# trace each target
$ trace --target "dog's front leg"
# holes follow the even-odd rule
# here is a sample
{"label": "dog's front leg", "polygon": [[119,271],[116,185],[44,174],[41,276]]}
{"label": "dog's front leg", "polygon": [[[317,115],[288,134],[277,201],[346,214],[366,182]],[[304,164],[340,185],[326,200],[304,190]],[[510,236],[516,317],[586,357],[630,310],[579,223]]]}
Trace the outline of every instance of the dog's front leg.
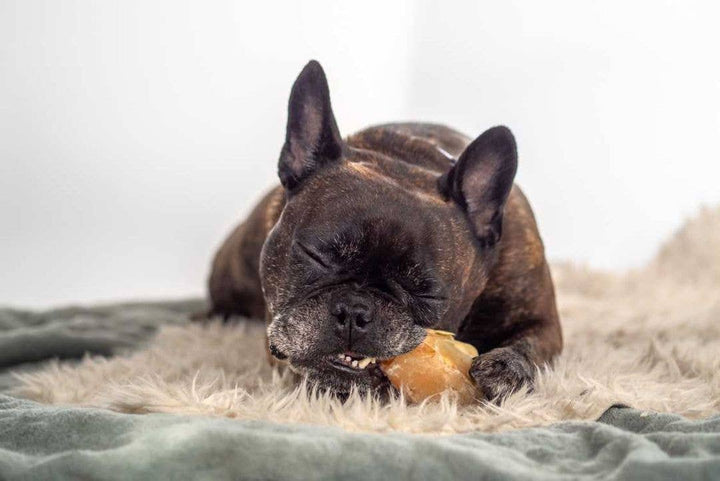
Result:
{"label": "dog's front leg", "polygon": [[555,318],[529,321],[520,321],[516,320],[509,324],[517,327],[511,330],[512,334],[492,348],[486,345],[480,349],[481,354],[474,359],[470,369],[470,375],[485,398],[498,402],[508,395],[523,387],[532,389],[537,368],[552,362],[555,356],[559,354],[562,344],[559,324]]}
{"label": "dog's front leg", "polygon": [[503,398],[523,387],[532,388],[537,364],[532,353],[532,341],[521,339],[511,344],[493,349],[478,356],[473,360],[469,374],[485,399],[499,401]]}

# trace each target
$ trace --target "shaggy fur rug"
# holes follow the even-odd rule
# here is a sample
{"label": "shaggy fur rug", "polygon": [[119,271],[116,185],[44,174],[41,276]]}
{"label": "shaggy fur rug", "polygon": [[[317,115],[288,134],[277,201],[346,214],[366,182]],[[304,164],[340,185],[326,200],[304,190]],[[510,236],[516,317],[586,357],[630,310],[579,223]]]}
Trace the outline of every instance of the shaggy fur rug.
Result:
{"label": "shaggy fur rug", "polygon": [[40,372],[22,375],[20,395],[46,403],[87,405],[134,413],[160,412],[222,416],[233,418],[334,425],[357,431],[451,433],[473,430],[494,431],[553,423],[562,420],[594,420],[610,406],[619,402],[639,409],[677,413],[694,419],[720,412],[720,209],[705,209],[672,237],[646,267],[620,274],[598,272],[566,263],[553,266],[565,338],[565,350],[552,370],[541,370],[533,393],[516,393],[499,406],[483,404],[460,408],[449,398],[410,406],[400,398],[383,403],[354,394],[344,403],[302,384],[296,385],[290,376],[271,369],[265,360],[262,323],[244,320],[235,324],[165,326],[147,349],[115,358],[89,357],[76,365],[56,364]]}

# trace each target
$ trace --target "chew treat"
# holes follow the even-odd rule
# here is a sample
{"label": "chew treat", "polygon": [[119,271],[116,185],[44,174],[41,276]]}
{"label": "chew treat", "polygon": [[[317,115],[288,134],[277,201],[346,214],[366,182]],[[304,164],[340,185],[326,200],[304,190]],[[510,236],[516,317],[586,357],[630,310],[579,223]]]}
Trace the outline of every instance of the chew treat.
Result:
{"label": "chew treat", "polygon": [[379,363],[381,369],[395,387],[401,390],[408,399],[413,402],[418,402],[447,390],[452,390],[457,393],[459,402],[464,403],[472,402],[476,395],[476,388],[469,375],[472,359],[478,355],[477,351],[472,345],[455,340],[453,333],[428,329],[426,337],[420,345],[412,351]]}

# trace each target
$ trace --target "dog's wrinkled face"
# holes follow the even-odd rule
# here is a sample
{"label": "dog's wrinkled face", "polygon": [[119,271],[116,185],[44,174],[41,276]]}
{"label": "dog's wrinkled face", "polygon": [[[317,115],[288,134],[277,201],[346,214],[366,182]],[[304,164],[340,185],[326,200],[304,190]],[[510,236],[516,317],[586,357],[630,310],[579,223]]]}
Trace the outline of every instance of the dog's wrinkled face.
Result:
{"label": "dog's wrinkled face", "polygon": [[[347,391],[352,383],[368,388],[380,387],[385,382],[374,361],[390,358],[411,350],[424,339],[424,327],[437,326],[447,312],[453,291],[447,287],[447,262],[438,255],[436,232],[429,223],[436,216],[424,209],[422,202],[392,188],[354,175],[349,167],[339,166],[303,186],[304,191],[289,199],[281,218],[267,239],[262,256],[262,278],[267,305],[273,319],[267,333],[273,355],[288,359],[291,365],[325,386],[341,392]],[[373,201],[380,193],[393,198],[392,202],[378,203]],[[336,188],[340,181],[344,188]]]}
{"label": "dog's wrinkled face", "polygon": [[311,61],[296,80],[290,98],[286,139],[279,160],[279,174],[287,199],[282,214],[265,241],[261,255],[260,276],[270,322],[267,329],[269,351],[323,387],[342,393],[354,386],[378,390],[389,385],[375,363],[412,350],[425,338],[425,327],[456,329],[485,284],[495,242],[500,234],[503,208],[515,173],[516,152],[512,134],[505,128],[490,129],[469,145],[455,164],[443,173],[346,145],[340,137],[331,108],[327,83],[320,65]]}

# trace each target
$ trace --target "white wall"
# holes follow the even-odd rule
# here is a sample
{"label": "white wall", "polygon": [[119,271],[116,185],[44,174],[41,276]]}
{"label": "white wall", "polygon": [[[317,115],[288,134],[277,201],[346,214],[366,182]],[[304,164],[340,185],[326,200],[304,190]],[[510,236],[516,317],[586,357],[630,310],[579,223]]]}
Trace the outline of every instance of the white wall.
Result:
{"label": "white wall", "polygon": [[[178,296],[202,293],[211,255],[226,233],[263,191],[275,183],[276,162],[284,136],[287,97],[294,78],[308,59],[317,58],[326,65],[338,116],[345,130],[361,128],[366,122],[401,117],[404,109],[410,17],[405,2],[288,2],[253,2],[251,7],[238,2],[119,1],[115,2],[7,0],[0,2],[0,278],[0,304],[35,305],[120,298]],[[372,8],[386,13],[377,18]]]}
{"label": "white wall", "polygon": [[418,10],[409,115],[415,118],[442,119],[474,135],[491,124],[507,123],[517,135],[520,157],[518,183],[525,189],[538,217],[548,253],[553,258],[571,258],[606,268],[634,267],[651,257],[658,245],[701,203],[720,202],[720,31],[717,27],[720,10],[718,2],[597,1],[554,1],[454,2],[450,12],[442,2],[425,1]]}
{"label": "white wall", "polygon": [[287,95],[295,75],[309,58],[318,58],[327,69],[337,118],[344,134],[368,124],[397,119],[421,119],[449,123],[473,135],[498,122],[514,129],[522,152],[519,179],[535,208],[550,255],[612,268],[637,265],[650,256],[660,241],[702,202],[719,202],[720,63],[716,59],[720,35],[712,24],[719,12],[714,3],[608,2],[252,2],[123,1],[115,2],[4,0],[0,10],[0,303],[37,306],[81,301],[178,296],[202,293],[210,256],[227,231],[261,193],[275,182],[275,164],[283,136]]}

